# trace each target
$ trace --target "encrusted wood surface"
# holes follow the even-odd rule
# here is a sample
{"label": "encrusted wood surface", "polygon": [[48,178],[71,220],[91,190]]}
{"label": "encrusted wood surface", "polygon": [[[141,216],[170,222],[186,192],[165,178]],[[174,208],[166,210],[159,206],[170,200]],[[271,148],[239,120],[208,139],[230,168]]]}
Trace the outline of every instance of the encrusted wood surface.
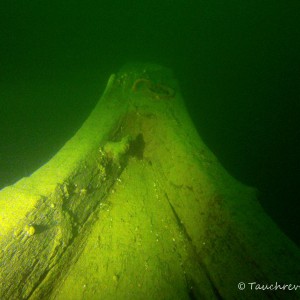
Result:
{"label": "encrusted wood surface", "polygon": [[[170,71],[158,65],[144,64],[133,64],[124,67],[119,73],[110,77],[107,87],[97,106],[75,136],[59,151],[55,157],[28,178],[24,178],[14,185],[0,191],[0,299],[221,299],[271,299],[298,299],[300,290],[274,290],[275,284],[300,284],[300,251],[276,226],[264,212],[256,199],[255,190],[241,184],[227,173],[199,137],[185,109],[178,86]],[[257,284],[269,285],[267,290],[258,289]]]}

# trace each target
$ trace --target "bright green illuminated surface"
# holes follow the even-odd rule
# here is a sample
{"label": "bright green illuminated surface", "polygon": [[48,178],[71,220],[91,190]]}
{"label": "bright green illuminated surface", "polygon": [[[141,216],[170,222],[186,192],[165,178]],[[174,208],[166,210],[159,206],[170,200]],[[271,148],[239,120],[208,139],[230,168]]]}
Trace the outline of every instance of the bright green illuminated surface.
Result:
{"label": "bright green illuminated surface", "polygon": [[58,289],[55,299],[127,299],[133,297],[137,299],[184,299],[186,295],[186,286],[185,270],[200,280],[202,275],[200,270],[193,263],[190,256],[191,248],[184,234],[177,224],[161,186],[161,181],[156,177],[152,167],[149,167],[147,163],[133,159],[130,163],[111,191],[109,197],[101,206],[98,220],[93,227],[79,260],[71,268],[66,279]]}
{"label": "bright green illuminated surface", "polygon": [[[118,74],[111,76],[103,96],[83,126],[55,157],[32,175],[1,191],[0,198],[1,236],[0,299],[177,299],[238,298],[237,283],[242,280],[269,280],[288,281],[299,273],[299,251],[278,229],[264,213],[256,199],[254,190],[239,183],[226,172],[202,141],[195,129],[187,113],[177,84],[168,70],[156,65],[137,65],[128,66]],[[245,298],[252,299],[253,293],[243,293]]]}

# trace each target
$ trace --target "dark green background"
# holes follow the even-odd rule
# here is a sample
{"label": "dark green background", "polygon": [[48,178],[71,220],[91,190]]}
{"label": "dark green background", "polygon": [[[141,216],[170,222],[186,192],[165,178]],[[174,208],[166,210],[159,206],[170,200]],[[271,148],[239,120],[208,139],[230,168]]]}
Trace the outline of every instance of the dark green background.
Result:
{"label": "dark green background", "polygon": [[243,182],[256,187],[260,190],[260,201],[272,217],[296,242],[300,244],[299,230],[300,196],[299,187],[300,151],[299,142],[300,78],[299,74],[300,60],[300,1],[215,1],[56,1],[4,1],[0,3],[0,134],[0,187],[10,184],[22,176],[28,175],[46,161],[75,133],[94,106],[101,94],[109,75],[130,61],[146,61],[155,62],[171,67],[179,81],[190,112],[201,136],[231,174]]}

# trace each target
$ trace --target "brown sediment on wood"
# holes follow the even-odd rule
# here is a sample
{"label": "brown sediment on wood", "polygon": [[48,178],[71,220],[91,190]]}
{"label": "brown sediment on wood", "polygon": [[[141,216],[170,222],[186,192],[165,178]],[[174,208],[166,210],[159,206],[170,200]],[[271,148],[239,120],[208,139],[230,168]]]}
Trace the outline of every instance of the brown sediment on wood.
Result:
{"label": "brown sediment on wood", "polygon": [[[51,160],[30,176],[0,191],[0,300],[21,299],[33,300],[40,299],[62,300],[69,299],[220,299],[239,299],[252,300],[255,291],[260,299],[300,299],[300,291],[289,287],[300,281],[300,250],[277,227],[265,213],[256,197],[256,190],[240,183],[230,176],[201,139],[190,118],[179,93],[174,97],[172,90],[179,91],[179,87],[170,70],[154,64],[130,64],[110,78],[104,93],[93,111],[80,129]],[[253,290],[252,283],[258,285],[265,282],[272,284],[276,282],[284,283],[291,290]],[[167,96],[172,97],[172,101],[154,101]]]}
{"label": "brown sediment on wood", "polygon": [[140,90],[145,91],[151,94],[151,98],[152,97],[158,100],[174,98],[176,93],[174,89],[166,85],[161,84],[159,83],[155,83],[148,79],[144,78],[139,78],[134,81],[132,88],[133,93],[134,92],[138,92]]}

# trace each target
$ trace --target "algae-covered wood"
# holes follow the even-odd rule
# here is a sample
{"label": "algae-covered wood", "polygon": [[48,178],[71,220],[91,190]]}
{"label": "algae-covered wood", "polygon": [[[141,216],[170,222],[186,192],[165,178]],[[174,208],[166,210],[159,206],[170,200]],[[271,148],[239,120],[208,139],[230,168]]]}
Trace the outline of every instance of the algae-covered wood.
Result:
{"label": "algae-covered wood", "polygon": [[[187,113],[176,81],[168,69],[152,64],[129,64],[118,73],[110,77],[107,87],[97,106],[75,136],[46,164],[29,177],[22,180],[0,192],[0,216],[1,272],[0,299],[219,299],[286,298],[297,299],[299,292],[293,288],[300,280],[300,251],[276,226],[264,212],[256,199],[255,190],[239,183],[224,170],[216,158],[204,144],[195,129]],[[291,290],[256,289],[254,284],[290,284]]]}

